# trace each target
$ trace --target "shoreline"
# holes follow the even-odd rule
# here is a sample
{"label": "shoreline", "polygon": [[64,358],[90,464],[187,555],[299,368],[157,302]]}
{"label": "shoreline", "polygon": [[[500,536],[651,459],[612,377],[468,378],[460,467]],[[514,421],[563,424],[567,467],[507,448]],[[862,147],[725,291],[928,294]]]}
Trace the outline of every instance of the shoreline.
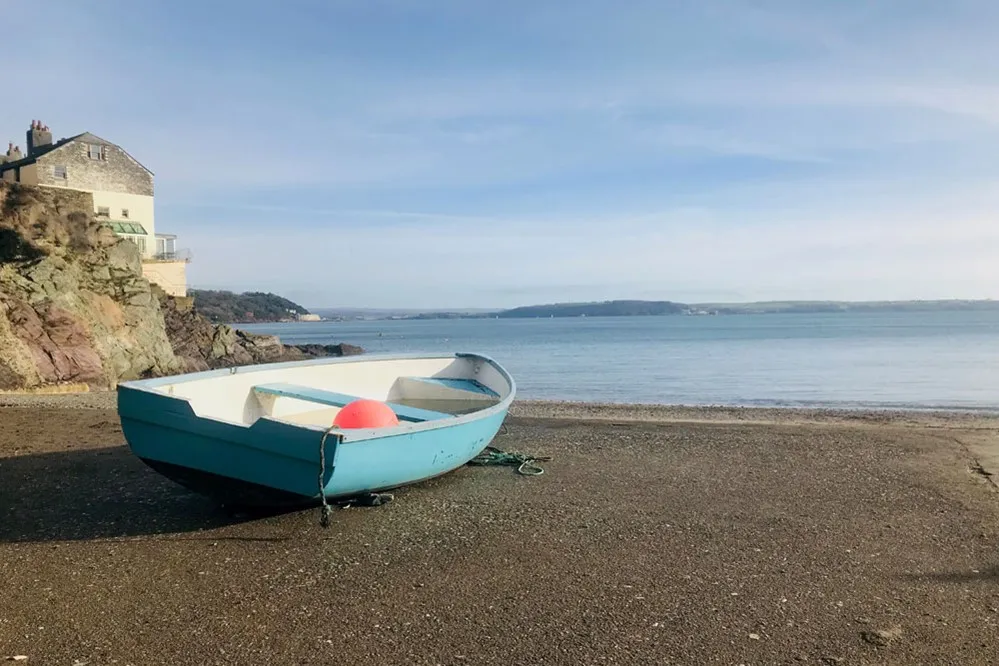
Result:
{"label": "shoreline", "polygon": [[929,427],[999,428],[999,411],[908,408],[894,408],[791,407],[741,406],[716,405],[706,406],[671,404],[620,403],[542,400],[516,400],[511,407],[510,415],[514,417],[637,422],[744,423],[777,424],[814,424],[853,423],[871,425],[899,425]]}
{"label": "shoreline", "polygon": [[[593,401],[516,399],[511,406],[509,416],[514,418],[591,421],[669,423],[844,424],[966,428],[975,429],[999,429],[999,410],[939,409],[895,407],[885,408],[802,407],[784,406],[689,405],[661,403],[620,403]],[[0,393],[0,407],[116,410],[117,393],[113,391],[68,392]]]}

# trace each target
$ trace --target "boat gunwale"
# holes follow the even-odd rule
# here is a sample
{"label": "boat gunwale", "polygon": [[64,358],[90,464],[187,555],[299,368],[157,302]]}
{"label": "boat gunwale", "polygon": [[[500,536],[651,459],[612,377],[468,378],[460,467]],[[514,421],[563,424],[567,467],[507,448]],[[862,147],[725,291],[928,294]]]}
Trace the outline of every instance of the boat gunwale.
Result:
{"label": "boat gunwale", "polygon": [[[437,429],[455,427],[507,412],[515,397],[516,391],[516,382],[507,370],[491,357],[482,354],[467,352],[454,352],[437,354],[405,353],[367,354],[345,357],[328,357],[298,361],[256,364],[122,382],[117,386],[117,391],[124,389],[153,394],[159,397],[185,403],[196,418],[250,430],[259,420],[267,420],[280,426],[323,433],[330,429],[321,425],[293,423],[289,421],[265,415],[250,423],[232,421],[212,416],[198,415],[188,397],[167,394],[158,388],[163,386],[248,373],[293,368],[349,363],[402,360],[464,358],[479,360],[492,366],[509,384],[509,393],[497,403],[486,408],[448,418],[417,422],[402,422],[398,426],[339,430],[342,435],[341,445]],[[122,414],[119,408],[119,417],[147,421],[140,416]]]}

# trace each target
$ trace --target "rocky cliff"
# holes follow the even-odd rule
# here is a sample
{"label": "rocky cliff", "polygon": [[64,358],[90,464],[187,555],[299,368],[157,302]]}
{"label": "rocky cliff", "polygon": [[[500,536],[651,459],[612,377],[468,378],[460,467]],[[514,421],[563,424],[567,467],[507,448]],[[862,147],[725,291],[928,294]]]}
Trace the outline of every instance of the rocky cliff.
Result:
{"label": "rocky cliff", "polygon": [[347,344],[327,345],[283,345],[276,336],[252,334],[224,325],[214,325],[194,309],[192,299],[170,297],[154,285],[153,290],[157,295],[163,315],[166,330],[175,354],[183,363],[185,371],[194,371],[249,364],[303,359],[312,357],[354,355],[363,352],[362,348]]}
{"label": "rocky cliff", "polygon": [[94,219],[92,195],[82,192],[0,183],[0,390],[31,389],[62,384],[84,384],[95,389],[113,389],[119,381],[194,370],[260,362],[359,352],[357,348],[333,346],[312,349],[286,346],[272,336],[252,336],[224,326],[213,326],[182,300],[169,297],[142,277],[139,247],[117,237]]}

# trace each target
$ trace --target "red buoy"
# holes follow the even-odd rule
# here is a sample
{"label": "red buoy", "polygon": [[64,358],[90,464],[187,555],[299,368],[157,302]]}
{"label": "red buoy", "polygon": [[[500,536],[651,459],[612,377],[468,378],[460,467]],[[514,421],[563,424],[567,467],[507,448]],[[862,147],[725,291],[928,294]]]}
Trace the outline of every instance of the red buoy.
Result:
{"label": "red buoy", "polygon": [[344,406],[334,418],[333,425],[346,429],[387,427],[399,425],[398,417],[388,405],[380,401],[368,399],[358,399]]}

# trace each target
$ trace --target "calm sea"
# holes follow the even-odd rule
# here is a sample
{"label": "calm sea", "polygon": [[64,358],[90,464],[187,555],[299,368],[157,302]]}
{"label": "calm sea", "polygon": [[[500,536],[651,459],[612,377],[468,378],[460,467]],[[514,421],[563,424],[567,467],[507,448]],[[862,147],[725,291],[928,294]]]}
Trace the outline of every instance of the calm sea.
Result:
{"label": "calm sea", "polygon": [[516,379],[520,398],[699,405],[947,408],[999,411],[999,311],[989,312],[879,313],[535,319],[486,319],[403,321],[367,321],[240,325],[245,330],[279,335],[286,344],[352,342],[371,352],[421,352],[466,351],[484,353],[504,365]]}

